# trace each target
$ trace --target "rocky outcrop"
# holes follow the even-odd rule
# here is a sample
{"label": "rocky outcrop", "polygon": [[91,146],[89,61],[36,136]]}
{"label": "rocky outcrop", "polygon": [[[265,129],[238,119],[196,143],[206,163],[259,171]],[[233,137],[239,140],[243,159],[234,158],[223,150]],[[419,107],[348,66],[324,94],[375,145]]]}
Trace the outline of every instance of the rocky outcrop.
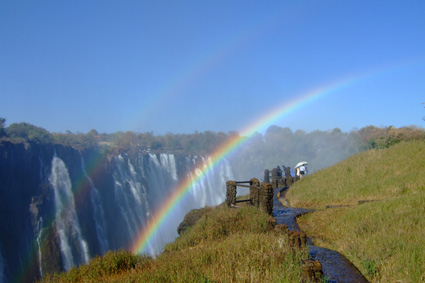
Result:
{"label": "rocky outcrop", "polygon": [[186,231],[189,228],[195,225],[198,221],[200,219],[210,211],[211,209],[210,207],[207,207],[199,209],[194,209],[190,211],[185,216],[183,220],[179,225],[177,229],[178,234],[180,235]]}

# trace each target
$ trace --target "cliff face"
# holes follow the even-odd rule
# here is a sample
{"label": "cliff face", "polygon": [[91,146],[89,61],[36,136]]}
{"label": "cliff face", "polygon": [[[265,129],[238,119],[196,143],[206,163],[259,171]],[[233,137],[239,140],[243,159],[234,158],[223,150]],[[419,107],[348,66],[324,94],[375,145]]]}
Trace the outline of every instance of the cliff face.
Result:
{"label": "cliff face", "polygon": [[[208,162],[206,158],[165,153],[161,154],[142,153],[129,155],[125,154],[110,155],[92,149],[81,153],[71,147],[56,145],[44,145],[15,143],[1,141],[0,149],[0,277],[7,281],[31,281],[49,272],[69,269],[73,266],[86,263],[92,257],[114,249],[128,248],[143,229],[155,210],[177,185],[181,179],[187,176],[194,178],[192,169]],[[146,252],[153,254],[160,252],[166,243],[172,241],[177,235],[177,226],[189,210],[207,205],[217,205],[225,199],[225,181],[233,177],[228,162],[223,162],[188,194],[184,201],[176,208],[171,219],[148,246]]]}
{"label": "cliff face", "polygon": [[[23,270],[27,268],[23,262],[26,260],[34,261],[35,259],[33,251],[34,245],[33,238],[38,215],[44,213],[53,208],[52,195],[47,178],[49,173],[49,168],[43,165],[49,163],[53,156],[53,152],[52,148],[26,145],[21,143],[17,144],[6,142],[1,142],[0,147],[0,250],[2,258],[3,273],[7,279],[16,274],[34,273],[34,270]],[[29,259],[24,258],[25,254]]]}

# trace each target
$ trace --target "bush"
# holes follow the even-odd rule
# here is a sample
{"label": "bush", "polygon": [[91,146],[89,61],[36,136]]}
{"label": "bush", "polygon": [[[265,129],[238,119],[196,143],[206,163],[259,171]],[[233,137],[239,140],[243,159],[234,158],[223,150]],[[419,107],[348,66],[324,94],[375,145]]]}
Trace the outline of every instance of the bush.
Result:
{"label": "bush", "polygon": [[53,141],[52,135],[46,130],[42,128],[26,123],[15,123],[6,128],[6,135],[13,139],[22,139],[28,142],[32,142],[40,144],[47,144]]}

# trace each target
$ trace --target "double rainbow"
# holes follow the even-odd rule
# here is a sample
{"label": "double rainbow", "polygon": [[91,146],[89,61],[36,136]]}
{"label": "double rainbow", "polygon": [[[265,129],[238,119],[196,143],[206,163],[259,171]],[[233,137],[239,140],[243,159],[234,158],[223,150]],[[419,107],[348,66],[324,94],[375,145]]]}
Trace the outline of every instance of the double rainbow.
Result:
{"label": "double rainbow", "polygon": [[275,121],[284,117],[317,100],[318,99],[347,87],[367,77],[363,76],[356,76],[348,77],[333,83],[313,89],[295,97],[294,99],[276,107],[270,110],[265,114],[240,132],[241,136],[231,139],[223,144],[214,152],[211,155],[213,161],[205,167],[196,169],[200,174],[192,174],[195,178],[186,178],[179,184],[162,204],[155,212],[144,228],[139,234],[130,249],[134,253],[140,254],[145,252],[149,243],[155,236],[161,226],[170,215],[172,215],[175,208],[179,203],[191,190],[194,186],[212,170],[219,163],[230,154],[250,139],[253,134],[264,129],[270,125]]}

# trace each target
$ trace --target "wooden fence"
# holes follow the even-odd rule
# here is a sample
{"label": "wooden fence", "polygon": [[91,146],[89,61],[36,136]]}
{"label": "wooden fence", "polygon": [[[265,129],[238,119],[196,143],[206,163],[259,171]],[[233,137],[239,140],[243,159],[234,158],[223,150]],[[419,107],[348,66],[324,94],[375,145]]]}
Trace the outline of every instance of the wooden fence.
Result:
{"label": "wooden fence", "polygon": [[293,177],[292,178],[291,171],[291,167],[285,167],[285,169],[283,170],[278,170],[278,168],[273,168],[272,170],[266,169],[264,172],[264,182],[271,183],[273,188],[275,189],[276,188],[290,186],[298,180],[299,180],[299,176]]}
{"label": "wooden fence", "polygon": [[[248,202],[252,205],[257,206],[260,210],[264,211],[270,215],[272,215],[273,205],[273,198],[274,192],[272,184],[266,182],[260,183],[259,179],[253,178],[249,181],[227,181],[226,186],[227,186],[226,197],[226,204],[229,206],[235,205],[239,202]],[[245,200],[236,200],[237,190],[238,185],[240,187],[246,187],[250,189],[250,198]]]}

